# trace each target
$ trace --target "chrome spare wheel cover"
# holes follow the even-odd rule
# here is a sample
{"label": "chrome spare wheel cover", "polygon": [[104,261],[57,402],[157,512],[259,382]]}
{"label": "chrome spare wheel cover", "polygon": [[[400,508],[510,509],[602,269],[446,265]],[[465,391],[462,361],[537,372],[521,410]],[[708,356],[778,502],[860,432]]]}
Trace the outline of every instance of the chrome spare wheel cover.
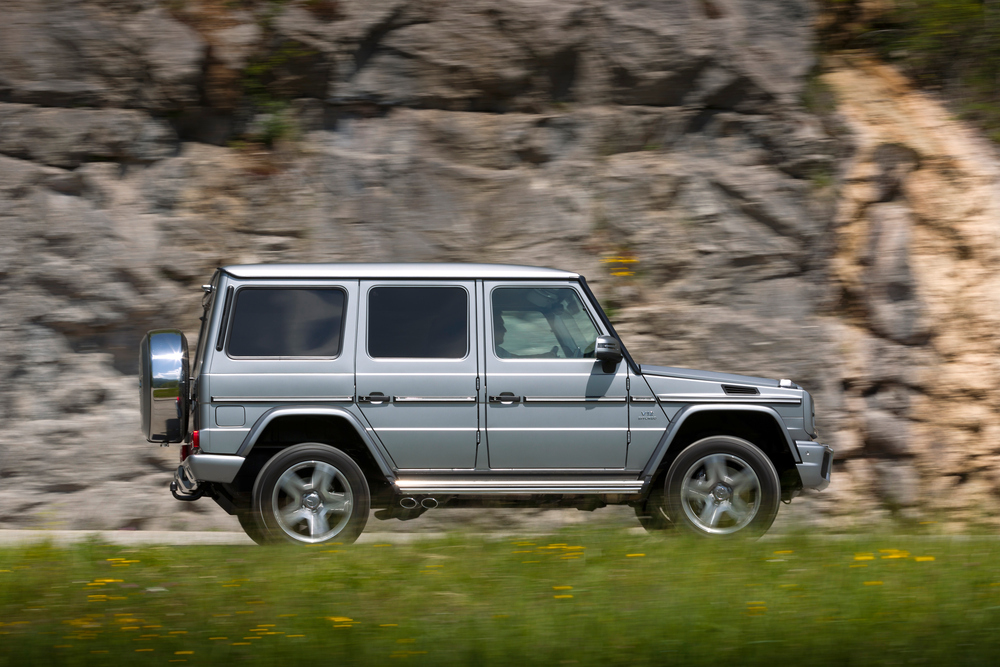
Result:
{"label": "chrome spare wheel cover", "polygon": [[761,503],[761,487],[759,479],[751,466],[738,457],[731,454],[716,453],[701,458],[686,471],[681,488],[681,504],[688,519],[700,530],[714,534],[732,534],[746,527],[756,515]]}
{"label": "chrome spare wheel cover", "polygon": [[350,519],[353,501],[353,495],[349,482],[343,473],[333,466],[323,461],[310,460],[299,463],[284,471],[275,485],[271,500],[273,512],[279,526],[290,537],[298,542],[317,543],[327,541],[341,532]]}

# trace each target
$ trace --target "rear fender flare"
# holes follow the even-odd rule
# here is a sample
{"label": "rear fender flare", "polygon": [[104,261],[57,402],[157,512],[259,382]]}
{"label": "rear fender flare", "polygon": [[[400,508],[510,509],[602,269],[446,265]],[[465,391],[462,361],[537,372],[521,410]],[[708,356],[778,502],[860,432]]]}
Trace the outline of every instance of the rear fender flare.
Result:
{"label": "rear fender flare", "polygon": [[784,438],[791,456],[796,463],[802,463],[798,450],[789,434],[785,424],[779,414],[772,408],[765,406],[751,405],[702,404],[685,406],[675,417],[661,438],[650,459],[641,473],[640,478],[645,479],[648,486],[681,429],[685,421],[693,415],[706,412],[751,412],[765,414],[773,419]]}
{"label": "rear fender flare", "polygon": [[245,437],[236,454],[242,457],[247,457],[260,436],[271,422],[280,417],[297,416],[314,416],[333,417],[344,420],[351,425],[367,448],[381,471],[389,482],[394,480],[396,476],[386,459],[374,442],[359,419],[349,411],[339,407],[295,406],[279,406],[270,409],[259,417]]}

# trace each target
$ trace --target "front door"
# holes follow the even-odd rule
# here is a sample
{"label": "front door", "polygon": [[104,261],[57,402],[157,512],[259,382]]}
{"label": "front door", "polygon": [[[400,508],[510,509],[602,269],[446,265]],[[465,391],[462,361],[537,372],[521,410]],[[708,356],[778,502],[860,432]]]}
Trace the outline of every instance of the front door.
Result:
{"label": "front door", "polygon": [[473,281],[361,281],[361,289],[356,374],[357,400],[361,410],[399,469],[473,469],[476,464],[478,421],[478,367],[475,319],[475,293]]}
{"label": "front door", "polygon": [[593,355],[596,337],[607,333],[575,283],[553,284],[485,282],[486,301],[486,423],[490,469],[624,469],[626,461],[628,426],[626,366],[623,361],[607,373]]}

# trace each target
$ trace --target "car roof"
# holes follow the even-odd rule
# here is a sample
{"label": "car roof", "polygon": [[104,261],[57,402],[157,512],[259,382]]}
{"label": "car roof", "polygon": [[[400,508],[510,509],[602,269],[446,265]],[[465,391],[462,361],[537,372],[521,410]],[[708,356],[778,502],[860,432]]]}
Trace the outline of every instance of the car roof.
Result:
{"label": "car roof", "polygon": [[317,263],[313,264],[255,264],[226,266],[222,270],[235,277],[246,279],[286,279],[293,278],[316,279],[339,278],[376,279],[550,279],[577,280],[580,274],[549,268],[513,265],[462,263]]}

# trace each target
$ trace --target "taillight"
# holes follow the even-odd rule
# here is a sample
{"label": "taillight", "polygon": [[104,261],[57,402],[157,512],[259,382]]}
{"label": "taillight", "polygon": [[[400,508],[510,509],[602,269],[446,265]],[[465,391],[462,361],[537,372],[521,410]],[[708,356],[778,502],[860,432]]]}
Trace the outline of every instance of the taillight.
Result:
{"label": "taillight", "polygon": [[180,461],[182,462],[198,450],[200,441],[199,435],[199,431],[196,430],[192,432],[191,444],[185,444],[180,446]]}

